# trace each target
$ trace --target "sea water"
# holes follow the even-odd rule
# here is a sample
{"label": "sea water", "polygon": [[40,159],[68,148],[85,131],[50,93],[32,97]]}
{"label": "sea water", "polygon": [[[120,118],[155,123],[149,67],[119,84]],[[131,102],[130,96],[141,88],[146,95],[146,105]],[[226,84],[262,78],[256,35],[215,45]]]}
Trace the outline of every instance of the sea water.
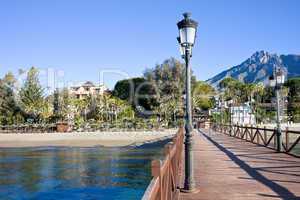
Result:
{"label": "sea water", "polygon": [[44,147],[22,148],[0,148],[0,199],[12,200],[31,199],[52,200],[65,199],[78,200],[76,199],[87,200],[111,200],[115,199],[122,200],[133,200],[141,198],[151,179],[151,170],[150,165],[152,159],[158,158],[162,158],[162,148],[167,141],[163,141],[138,147],[109,148],[103,147],[91,147],[87,148],[73,147]]}

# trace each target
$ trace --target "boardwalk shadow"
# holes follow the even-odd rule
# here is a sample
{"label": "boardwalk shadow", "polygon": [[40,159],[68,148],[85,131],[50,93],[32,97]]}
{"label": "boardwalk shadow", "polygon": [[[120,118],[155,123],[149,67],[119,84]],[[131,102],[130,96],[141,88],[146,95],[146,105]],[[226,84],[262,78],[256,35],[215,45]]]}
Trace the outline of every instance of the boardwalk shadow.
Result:
{"label": "boardwalk shadow", "polygon": [[[258,170],[248,165],[247,163],[240,159],[229,150],[225,148],[221,145],[215,141],[209,136],[204,133],[205,132],[200,131],[205,138],[206,138],[221,151],[225,153],[230,159],[242,169],[250,176],[257,181],[263,184],[269,188],[277,194],[279,198],[291,200],[300,200],[300,197],[295,196],[294,194],[284,187],[269,179],[268,179],[258,172]],[[267,194],[260,194],[258,195],[264,196]]]}

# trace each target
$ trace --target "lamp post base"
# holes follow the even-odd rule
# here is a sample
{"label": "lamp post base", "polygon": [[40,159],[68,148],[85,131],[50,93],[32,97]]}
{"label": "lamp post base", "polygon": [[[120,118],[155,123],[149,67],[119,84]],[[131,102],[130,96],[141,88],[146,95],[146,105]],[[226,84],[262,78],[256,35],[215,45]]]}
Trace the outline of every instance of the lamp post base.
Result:
{"label": "lamp post base", "polygon": [[277,145],[276,149],[278,153],[281,153],[282,151],[282,133],[280,128],[277,129],[276,138],[276,147]]}

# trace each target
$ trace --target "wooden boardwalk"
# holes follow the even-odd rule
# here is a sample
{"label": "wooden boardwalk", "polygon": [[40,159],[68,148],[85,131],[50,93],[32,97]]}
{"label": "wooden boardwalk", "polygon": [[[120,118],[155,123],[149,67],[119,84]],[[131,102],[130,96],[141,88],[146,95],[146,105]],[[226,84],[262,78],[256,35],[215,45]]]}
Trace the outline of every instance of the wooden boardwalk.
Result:
{"label": "wooden boardwalk", "polygon": [[300,159],[283,153],[277,153],[273,150],[265,147],[260,146],[210,130],[202,130],[194,135],[194,155],[195,177],[197,188],[199,192],[195,194],[180,193],[179,199],[186,200],[247,200],[284,199],[289,200],[300,199]]}

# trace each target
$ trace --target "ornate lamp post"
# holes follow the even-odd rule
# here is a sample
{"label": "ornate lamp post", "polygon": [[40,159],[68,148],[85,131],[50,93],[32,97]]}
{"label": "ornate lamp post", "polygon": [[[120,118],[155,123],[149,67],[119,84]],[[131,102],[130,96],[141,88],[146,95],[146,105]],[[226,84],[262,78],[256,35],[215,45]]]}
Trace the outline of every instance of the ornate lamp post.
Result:
{"label": "ornate lamp post", "polygon": [[282,151],[282,132],[281,128],[280,109],[280,91],[285,81],[285,76],[283,70],[280,68],[275,68],[275,69],[272,76],[269,79],[269,84],[270,86],[275,88],[276,96],[276,109],[277,113],[276,120],[277,126],[276,137],[277,151],[280,152]]}
{"label": "ornate lamp post", "polygon": [[185,131],[186,131],[185,136],[185,171],[184,192],[196,192],[195,185],[193,169],[192,144],[192,120],[191,97],[191,70],[189,64],[190,59],[192,54],[192,47],[194,46],[197,28],[198,23],[190,18],[190,13],[183,13],[184,19],[177,23],[179,31],[179,37],[177,38],[180,45],[180,50],[182,58],[185,60],[186,66],[186,90],[185,88],[186,95],[186,99],[185,97],[186,102]]}
{"label": "ornate lamp post", "polygon": [[229,117],[229,135],[232,136],[233,130],[233,123],[232,125],[233,121],[232,118],[232,114],[233,100],[229,100],[228,103]]}

